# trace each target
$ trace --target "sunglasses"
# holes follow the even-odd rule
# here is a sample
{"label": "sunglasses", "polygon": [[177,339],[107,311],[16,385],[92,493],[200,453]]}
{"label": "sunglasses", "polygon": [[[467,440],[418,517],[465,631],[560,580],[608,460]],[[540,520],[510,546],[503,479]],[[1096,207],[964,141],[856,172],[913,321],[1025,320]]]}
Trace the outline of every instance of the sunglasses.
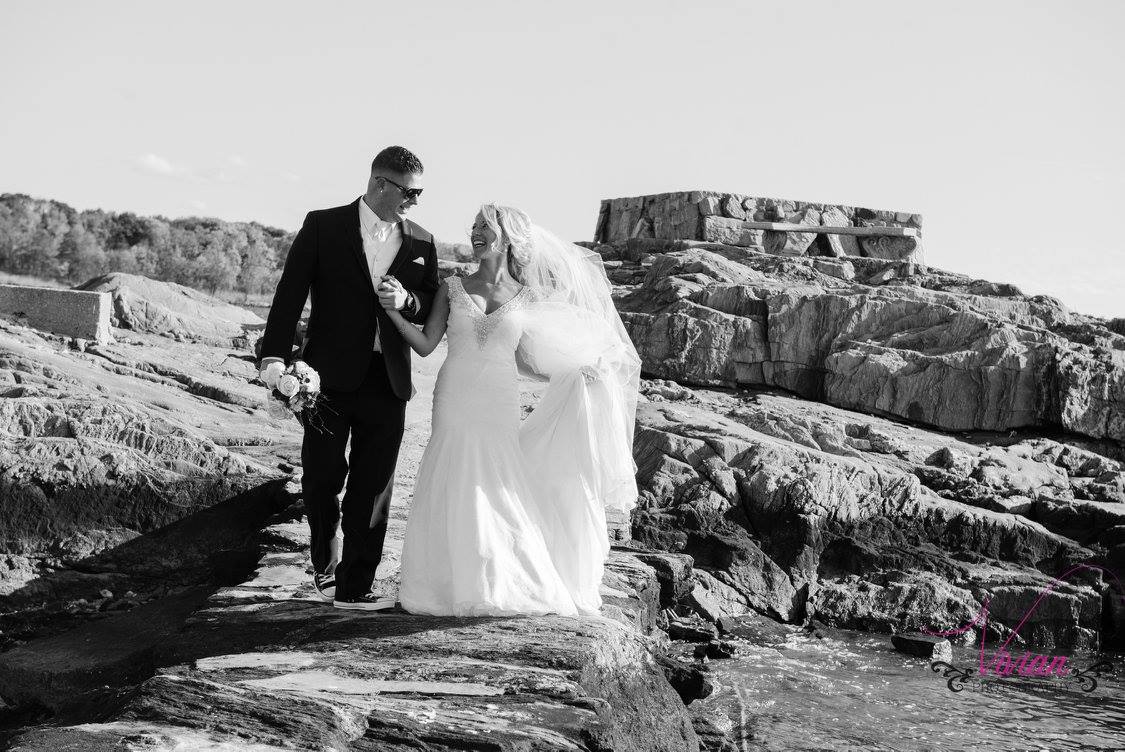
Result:
{"label": "sunglasses", "polygon": [[407,188],[388,178],[380,176],[378,179],[388,182],[398,188],[406,199],[416,199],[422,195],[423,189],[421,188]]}

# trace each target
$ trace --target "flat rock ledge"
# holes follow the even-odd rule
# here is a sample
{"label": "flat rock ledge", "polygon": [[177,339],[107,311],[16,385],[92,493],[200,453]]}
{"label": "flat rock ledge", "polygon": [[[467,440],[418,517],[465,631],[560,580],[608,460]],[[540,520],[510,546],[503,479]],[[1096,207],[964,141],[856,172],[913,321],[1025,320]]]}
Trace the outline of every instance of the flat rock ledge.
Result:
{"label": "flat rock ledge", "polygon": [[[431,617],[400,612],[364,613],[339,611],[316,599],[306,572],[305,524],[288,518],[265,528],[260,564],[250,581],[217,592],[157,649],[156,674],[125,693],[89,723],[35,728],[12,740],[11,750],[352,750],[556,750],[693,752],[700,747],[686,707],[664,676],[656,660],[661,633],[655,630],[661,591],[655,570],[630,553],[614,550],[606,567],[603,617]],[[393,589],[393,577],[380,584]]]}

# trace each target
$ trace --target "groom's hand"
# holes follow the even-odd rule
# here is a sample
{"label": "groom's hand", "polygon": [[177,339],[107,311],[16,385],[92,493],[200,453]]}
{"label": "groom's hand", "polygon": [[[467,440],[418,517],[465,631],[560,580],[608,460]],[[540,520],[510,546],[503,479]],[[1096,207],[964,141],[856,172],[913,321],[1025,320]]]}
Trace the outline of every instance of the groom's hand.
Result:
{"label": "groom's hand", "polygon": [[395,277],[388,275],[384,275],[381,279],[377,292],[380,303],[386,310],[402,310],[406,304],[409,294]]}
{"label": "groom's hand", "polygon": [[259,373],[259,378],[268,388],[272,390],[285,370],[285,365],[282,360],[274,358],[263,359]]}

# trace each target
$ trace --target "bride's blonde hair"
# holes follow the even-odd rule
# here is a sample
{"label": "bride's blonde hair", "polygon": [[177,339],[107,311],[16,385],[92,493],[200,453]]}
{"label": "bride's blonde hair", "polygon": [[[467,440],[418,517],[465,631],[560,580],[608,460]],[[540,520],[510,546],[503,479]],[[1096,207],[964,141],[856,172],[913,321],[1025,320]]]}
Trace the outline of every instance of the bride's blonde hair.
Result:
{"label": "bride's blonde hair", "polygon": [[532,247],[532,223],[529,217],[522,211],[513,207],[490,204],[483,204],[480,208],[480,214],[496,235],[502,247],[507,246],[508,255],[507,259],[508,271],[519,282],[526,283],[522,272],[530,259]]}

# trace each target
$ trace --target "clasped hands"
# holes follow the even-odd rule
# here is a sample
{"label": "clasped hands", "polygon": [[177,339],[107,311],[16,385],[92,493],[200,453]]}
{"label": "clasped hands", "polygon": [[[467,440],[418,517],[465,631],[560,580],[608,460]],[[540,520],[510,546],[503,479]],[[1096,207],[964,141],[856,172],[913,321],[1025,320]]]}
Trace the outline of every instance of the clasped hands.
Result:
{"label": "clasped hands", "polygon": [[406,304],[409,294],[398,279],[390,275],[383,275],[376,289],[380,304],[386,310],[402,310]]}

